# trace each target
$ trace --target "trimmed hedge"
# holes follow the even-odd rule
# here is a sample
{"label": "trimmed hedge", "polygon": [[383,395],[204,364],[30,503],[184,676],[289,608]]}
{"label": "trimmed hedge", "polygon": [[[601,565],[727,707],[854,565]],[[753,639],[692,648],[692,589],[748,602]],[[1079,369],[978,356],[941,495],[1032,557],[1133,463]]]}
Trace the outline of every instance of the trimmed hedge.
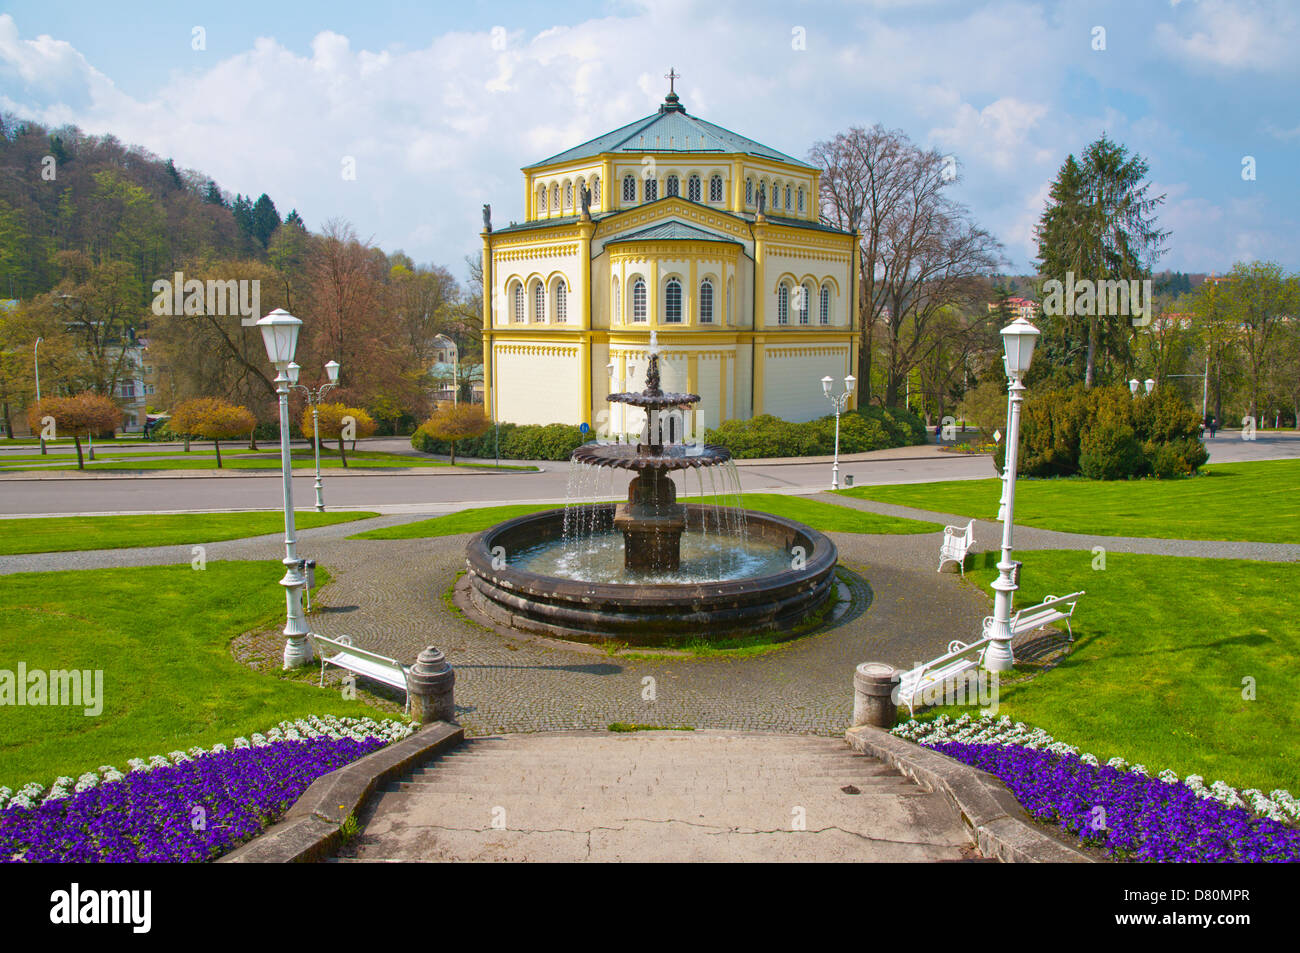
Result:
{"label": "trimmed hedge", "polygon": [[[746,420],[727,420],[717,428],[706,431],[705,440],[728,448],[737,459],[830,455],[835,450],[835,419],[834,414],[808,422],[794,423],[769,415],[762,415]],[[858,453],[898,446],[922,444],[927,441],[923,420],[903,408],[886,409],[872,406],[844,413],[840,420],[840,453]]]}
{"label": "trimmed hedge", "polygon": [[[834,451],[835,423],[834,415],[803,423],[792,423],[767,414],[748,420],[731,420],[705,432],[704,441],[728,447],[736,458],[784,457],[829,455]],[[567,424],[527,425],[500,423],[497,438],[491,428],[480,437],[457,441],[457,455],[490,460],[494,455],[494,439],[499,439],[499,454],[502,459],[567,461],[573,450],[586,441],[577,426]],[[906,409],[870,407],[844,413],[840,426],[840,451],[847,454],[927,442],[924,421]],[[421,428],[410,438],[413,449],[442,456],[450,453],[450,444],[435,439]]]}
{"label": "trimmed hedge", "polygon": [[[1101,481],[1150,476],[1165,478],[1192,475],[1209,457],[1200,439],[1200,418],[1173,390],[1165,389],[1134,398],[1124,386],[1086,388],[1080,385],[1030,396],[1022,409],[1019,475],[1034,477],[1083,476]],[[1004,465],[1005,446],[1000,443],[993,457],[999,473]]]}
{"label": "trimmed hedge", "polygon": [[[500,423],[496,433],[491,427],[480,437],[458,440],[456,448],[458,456],[492,460],[498,451],[497,439],[501,459],[518,460],[568,460],[572,451],[586,441],[577,426],[557,423],[542,425],[519,425],[511,423]],[[422,426],[411,438],[411,445],[416,450],[432,454],[449,455],[451,450],[449,442],[436,440],[425,431]]]}

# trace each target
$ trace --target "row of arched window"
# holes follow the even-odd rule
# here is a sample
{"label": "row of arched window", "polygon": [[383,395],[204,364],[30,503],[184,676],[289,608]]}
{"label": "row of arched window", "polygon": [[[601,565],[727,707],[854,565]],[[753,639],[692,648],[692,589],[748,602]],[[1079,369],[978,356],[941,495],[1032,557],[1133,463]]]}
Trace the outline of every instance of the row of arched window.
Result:
{"label": "row of arched window", "polygon": [[[645,323],[648,319],[647,301],[648,289],[646,280],[640,276],[634,276],[627,283],[628,294],[627,309],[625,313],[619,279],[615,277],[612,283],[612,307],[613,323]],[[694,316],[697,324],[715,324],[723,318],[730,321],[731,315],[732,282],[728,280],[725,303],[726,311],[725,316],[718,313],[718,294],[715,278],[705,277],[700,281],[696,291]],[[662,323],[685,323],[686,290],[683,281],[677,277],[670,277],[664,282]]]}
{"label": "row of arched window", "polygon": [[[681,177],[676,174],[670,174],[663,178],[664,197],[678,197],[683,196],[689,201],[699,203],[703,201],[704,191],[704,179],[698,174],[693,173],[686,177],[684,191]],[[723,176],[716,173],[709,177],[707,186],[708,202],[716,204],[724,202],[725,193]],[[650,176],[642,179],[641,200],[645,202],[656,201],[660,196],[660,179]],[[622,183],[622,199],[626,204],[638,201],[637,176],[629,173],[624,176]]]}
{"label": "row of arched window", "polygon": [[593,175],[589,182],[583,177],[579,177],[575,180],[539,184],[537,188],[537,214],[575,214],[581,210],[580,190],[585,187],[590,188],[591,194],[590,206],[597,209],[600,204],[600,175]]}
{"label": "row of arched window", "polygon": [[810,281],[798,284],[784,280],[777,288],[777,324],[782,325],[794,324],[807,325],[812,323],[812,315],[815,304],[817,315],[817,324],[826,325],[831,323],[832,288],[830,283],[824,283],[818,292]]}
{"label": "row of arched window", "polygon": [[791,212],[804,215],[806,204],[805,193],[803,185],[784,184],[779,180],[771,180],[747,178],[745,186],[745,206],[757,208],[760,200],[767,210]]}
{"label": "row of arched window", "polygon": [[531,296],[526,292],[523,283],[517,280],[511,283],[511,287],[508,293],[512,303],[512,319],[515,323],[544,322],[549,318],[557,323],[567,323],[567,300],[568,290],[566,281],[562,278],[556,278],[552,283],[549,297],[546,287],[540,279],[534,279],[531,285]]}

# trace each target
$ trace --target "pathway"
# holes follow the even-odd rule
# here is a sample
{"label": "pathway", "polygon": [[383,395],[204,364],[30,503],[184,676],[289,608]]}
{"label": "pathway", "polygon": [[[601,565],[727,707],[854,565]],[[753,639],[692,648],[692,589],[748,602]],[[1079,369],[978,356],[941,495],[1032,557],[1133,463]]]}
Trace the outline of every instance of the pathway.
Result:
{"label": "pathway", "polygon": [[843,740],[725,732],[652,731],[623,734],[577,732],[473,739],[387,787],[360,818],[363,833],[343,850],[340,860],[609,862],[954,861],[978,858],[961,817],[945,797],[930,793],[874,759],[852,754]]}

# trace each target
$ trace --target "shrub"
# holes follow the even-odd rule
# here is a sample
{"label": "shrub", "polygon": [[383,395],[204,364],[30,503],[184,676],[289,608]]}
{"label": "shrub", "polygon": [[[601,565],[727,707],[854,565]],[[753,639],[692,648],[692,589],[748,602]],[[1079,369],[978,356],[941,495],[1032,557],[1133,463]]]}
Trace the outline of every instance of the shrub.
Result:
{"label": "shrub", "polygon": [[[801,423],[790,422],[770,415],[761,415],[745,420],[729,420],[705,433],[706,442],[725,446],[738,459],[829,455],[835,451],[835,418],[832,414],[815,420]],[[856,453],[892,447],[924,443],[926,439],[924,423],[915,414],[900,408],[868,407],[845,413],[840,418],[840,453]]]}
{"label": "shrub", "polygon": [[[1191,475],[1209,458],[1199,439],[1199,419],[1174,391],[1168,389],[1134,399],[1125,386],[1086,388],[1079,385],[1029,396],[1022,409],[1018,473],[1027,477],[1051,477],[1081,474],[1094,479],[1121,479],[1150,475],[1163,478]],[[1005,445],[999,444],[993,457],[998,472],[1004,467]]]}
{"label": "shrub", "polygon": [[[464,456],[485,459],[493,459],[499,445],[499,453],[502,458],[528,460],[567,460],[574,449],[586,441],[578,426],[556,423],[544,425],[519,425],[512,423],[500,423],[495,430],[490,424],[480,436],[456,441],[457,452]],[[450,454],[450,442],[436,438],[422,425],[411,438],[412,447],[422,452],[443,455]]]}

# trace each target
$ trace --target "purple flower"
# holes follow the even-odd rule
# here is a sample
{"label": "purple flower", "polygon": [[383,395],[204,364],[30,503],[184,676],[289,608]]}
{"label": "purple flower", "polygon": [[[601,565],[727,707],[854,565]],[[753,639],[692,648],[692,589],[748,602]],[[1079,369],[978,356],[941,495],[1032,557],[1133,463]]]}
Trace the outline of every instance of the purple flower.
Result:
{"label": "purple flower", "polygon": [[929,747],[962,762],[987,771],[1000,778],[1032,817],[1057,825],[1067,836],[1116,860],[1158,862],[1300,862],[1300,829],[1258,816],[1245,809],[1202,798],[1183,782],[1171,783],[1103,765],[1088,765],[1075,755],[1064,755],[1012,745],[942,742]]}
{"label": "purple flower", "polygon": [[0,862],[166,862],[211,860],[256,835],[287,810],[313,780],[384,746],[385,740],[319,737],[209,753],[180,764],[126,775],[122,780],[107,782],[67,798],[27,808],[19,806],[0,811]]}

